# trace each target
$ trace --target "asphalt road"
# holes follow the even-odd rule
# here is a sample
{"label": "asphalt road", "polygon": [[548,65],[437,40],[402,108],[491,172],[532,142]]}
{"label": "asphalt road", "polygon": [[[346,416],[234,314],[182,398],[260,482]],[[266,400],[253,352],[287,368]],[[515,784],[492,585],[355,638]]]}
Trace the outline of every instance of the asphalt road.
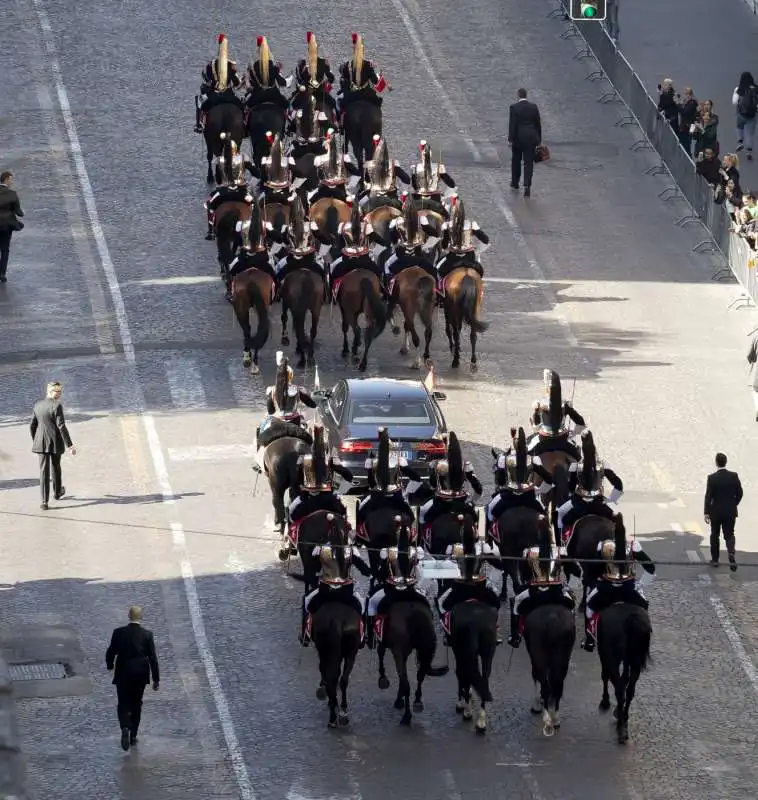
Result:
{"label": "asphalt road", "polygon": [[[2,166],[15,170],[28,226],[14,242],[10,280],[0,291],[2,587],[3,624],[64,623],[77,629],[94,690],[85,696],[20,701],[19,709],[33,792],[37,798],[332,800],[373,800],[401,790],[406,797],[474,798],[497,796],[553,800],[741,798],[754,780],[756,568],[712,574],[704,562],[701,493],[715,450],[724,448],[747,489],[739,531],[740,559],[756,561],[758,538],[747,526],[756,513],[755,421],[743,360],[753,313],[727,311],[736,288],[711,282],[711,259],[690,254],[700,236],[672,224],[685,211],[656,197],[667,184],[645,174],[648,155],[629,153],[635,131],[614,126],[618,108],[598,103],[599,87],[583,79],[592,67],[572,59],[577,45],[560,40],[563,24],[545,19],[551,5],[485,1],[466,8],[390,0],[373,5],[266,3],[254,13],[267,27],[236,37],[252,16],[249,4],[229,1],[222,12],[200,3],[123,3],[117,16],[104,3],[86,0],[65,8],[40,0],[13,0],[0,33],[4,94]],[[527,709],[532,694],[525,652],[498,652],[489,736],[479,739],[454,715],[454,678],[428,679],[425,710],[411,731],[398,730],[391,694],[378,692],[374,657],[362,653],[351,686],[352,724],[349,732],[327,732],[325,708],[315,699],[317,671],[313,652],[297,646],[299,587],[273,559],[269,499],[254,483],[246,451],[273,371],[273,341],[261,377],[248,378],[241,368],[241,341],[223,297],[211,245],[203,241],[204,164],[191,113],[197,75],[221,29],[230,33],[232,53],[243,63],[258,31],[267,34],[276,57],[292,65],[310,28],[335,62],[348,53],[351,30],[359,30],[396,89],[386,102],[387,130],[397,158],[408,164],[421,137],[433,141],[462,188],[469,211],[494,240],[485,256],[489,331],[481,341],[479,373],[452,372],[440,337],[433,344],[448,417],[482,476],[489,478],[488,452],[513,422],[525,420],[547,365],[576,382],[575,405],[590,421],[602,451],[628,487],[621,507],[644,547],[660,559],[689,563],[665,568],[649,593],[655,631],[654,666],[639,684],[629,746],[620,749],[597,708],[601,688],[596,658],[577,649],[568,681],[561,733],[546,741]],[[158,640],[164,675],[158,695],[148,697],[140,746],[126,757],[119,749],[113,694],[102,660],[108,636],[133,602],[141,603]],[[26,425],[30,408],[49,378],[62,379],[71,429],[80,452],[63,466],[69,497],[45,515],[40,512]],[[521,84],[540,105],[553,159],[539,170],[529,202],[508,192],[507,106]],[[317,356],[322,386],[343,374],[336,319],[326,319]],[[411,375],[389,332],[372,353],[370,374]]]}

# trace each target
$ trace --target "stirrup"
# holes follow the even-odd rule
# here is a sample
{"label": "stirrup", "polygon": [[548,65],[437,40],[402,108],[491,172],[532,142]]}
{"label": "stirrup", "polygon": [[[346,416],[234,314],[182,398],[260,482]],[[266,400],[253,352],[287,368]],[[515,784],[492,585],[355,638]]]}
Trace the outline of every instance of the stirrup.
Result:
{"label": "stirrup", "polygon": [[580,647],[587,652],[594,652],[595,648],[595,642],[588,636],[581,642]]}
{"label": "stirrup", "polygon": [[522,636],[518,635],[512,635],[508,637],[507,643],[515,649],[518,649],[520,645]]}

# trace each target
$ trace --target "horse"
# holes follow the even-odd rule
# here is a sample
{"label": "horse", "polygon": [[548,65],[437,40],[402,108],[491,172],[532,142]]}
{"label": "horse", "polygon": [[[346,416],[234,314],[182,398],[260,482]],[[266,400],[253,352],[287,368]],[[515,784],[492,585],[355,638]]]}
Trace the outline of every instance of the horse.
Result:
{"label": "horse", "polygon": [[615,713],[618,741],[621,745],[628,741],[628,723],[630,706],[635,694],[636,685],[642,671],[646,669],[650,660],[650,649],[652,629],[648,613],[645,609],[628,603],[618,603],[605,609],[600,613],[598,623],[598,652],[600,657],[603,686],[603,693],[599,707],[602,712],[610,709],[610,701],[608,690],[608,681],[612,683],[615,691],[616,705]]}
{"label": "horse", "polygon": [[[362,640],[362,617],[357,610],[344,603],[336,601],[327,601],[313,614],[311,637],[318,653],[321,679],[317,692],[318,699],[328,698],[329,714],[328,728],[344,727],[349,724],[347,697],[349,680]],[[339,579],[349,581],[350,560],[346,555],[348,540],[345,529],[333,523],[328,541],[333,549],[333,559],[336,564]],[[338,705],[337,694],[338,685],[341,693],[339,716],[337,712]],[[334,515],[328,514],[327,523],[336,521]]]}
{"label": "horse", "polygon": [[382,244],[386,246],[391,240],[391,231],[390,227],[392,220],[397,218],[402,217],[402,212],[393,206],[387,205],[380,205],[367,212],[364,218],[369,227],[371,232],[368,237],[370,241]]}
{"label": "horse", "polygon": [[578,573],[569,566],[571,561],[581,569],[583,592],[580,609],[585,609],[588,592],[595,584],[603,569],[603,565],[599,563],[586,563],[599,560],[598,546],[601,542],[614,538],[615,528],[617,524],[623,525],[623,520],[619,514],[615,523],[611,520],[592,514],[579,519],[574,525],[570,541],[567,546],[570,562],[566,566],[566,572],[567,576]]}
{"label": "horse", "polygon": [[[430,357],[430,350],[436,306],[434,278],[421,268],[412,266],[404,269],[395,277],[391,294],[387,314],[388,318],[392,318],[395,304],[399,305],[404,317],[404,341],[399,353],[404,356],[408,354],[410,342],[416,350],[416,356],[412,365],[413,369],[420,369],[422,361],[429,365]],[[421,341],[415,328],[415,320],[417,313],[424,327],[424,351],[422,356],[417,352]],[[392,332],[397,336],[400,332],[399,326],[393,325]]]}
{"label": "horse", "polygon": [[524,565],[523,554],[525,549],[539,545],[540,529],[542,525],[548,525],[547,519],[531,508],[517,507],[508,509],[496,519],[497,537],[488,529],[485,541],[497,544],[502,560],[500,567],[504,571],[500,599],[506,599],[508,595],[508,577],[510,577],[514,596],[523,582],[519,569]]}
{"label": "horse", "polygon": [[294,491],[298,488],[298,472],[297,463],[300,456],[310,452],[311,445],[302,439],[291,436],[283,436],[273,441],[265,447],[262,459],[263,463],[263,470],[268,479],[275,513],[274,526],[278,529],[280,536],[284,537],[285,519],[284,497],[287,490]]}
{"label": "horse", "polygon": [[342,223],[347,224],[351,221],[351,208],[342,200],[330,197],[322,197],[310,207],[308,215],[309,221],[315,223],[317,227],[318,239],[333,243],[337,241],[339,225]]}
{"label": "horse", "polygon": [[460,336],[464,323],[470,326],[471,358],[471,371],[477,371],[476,343],[478,334],[487,330],[489,324],[479,319],[483,294],[483,279],[475,269],[462,265],[453,269],[444,280],[443,305],[446,329],[450,351],[453,356],[451,368],[458,368],[460,364]]}
{"label": "horse", "polygon": [[[541,497],[549,514],[554,531],[557,537],[557,509],[570,498],[569,481],[569,467],[574,461],[570,455],[562,450],[558,450],[539,454],[543,466],[553,477],[552,488]],[[534,480],[536,487],[542,484],[542,478],[535,474]]]}
{"label": "horse", "polygon": [[221,204],[215,211],[214,222],[214,227],[219,265],[222,278],[227,279],[229,268],[242,241],[241,235],[238,231],[238,223],[247,222],[251,219],[251,208],[247,203],[236,201],[230,201]]}
{"label": "horse", "polygon": [[344,140],[343,147],[346,154],[351,149],[358,163],[358,167],[362,169],[365,162],[371,160],[374,149],[373,135],[377,134],[381,137],[383,123],[381,107],[364,99],[356,99],[344,110]]}
{"label": "horse", "polygon": [[203,132],[206,148],[206,155],[208,167],[207,176],[207,183],[211,185],[214,181],[212,163],[214,158],[221,156],[225,145],[230,137],[235,143],[239,149],[245,136],[245,127],[244,114],[241,108],[233,103],[226,102],[216,105],[208,111]]}
{"label": "horse", "polygon": [[[298,367],[302,368],[307,364],[311,367],[315,362],[314,348],[317,335],[321,310],[325,299],[325,280],[314,271],[305,268],[294,270],[286,276],[280,287],[280,294],[282,305],[281,319],[282,323],[281,345],[287,347],[290,343],[287,327],[288,312],[292,312],[293,324],[296,340],[296,351],[299,356]],[[305,334],[305,318],[309,311],[311,316],[310,337]]]}
{"label": "horse", "polygon": [[267,137],[267,133],[283,137],[286,123],[286,111],[275,103],[264,102],[249,109],[247,117],[247,131],[251,142],[253,163],[257,168],[261,168],[263,158],[268,154],[271,145]]}
{"label": "horse", "polygon": [[[268,340],[270,331],[269,309],[273,295],[273,282],[270,276],[257,268],[250,268],[234,276],[231,283],[231,301],[236,317],[244,335],[243,367],[251,369],[252,374],[259,374],[258,358],[259,352]],[[251,332],[250,312],[253,308],[258,318],[258,326],[254,337]]]}
{"label": "horse", "polygon": [[[353,363],[358,363],[359,371],[364,372],[367,367],[367,359],[371,344],[384,330],[387,320],[386,311],[382,298],[381,286],[378,277],[368,270],[360,268],[347,273],[341,280],[337,297],[342,315],[342,326],[343,340],[342,357],[346,358],[350,352],[348,340],[348,331],[352,328],[353,334],[352,355]],[[364,349],[362,358],[358,359],[358,352],[361,342],[361,324],[364,320]]]}
{"label": "horse", "polygon": [[[398,537],[398,518],[397,510],[389,507],[378,508],[368,514],[364,522],[365,532],[364,539],[367,547],[371,574],[369,590],[371,592],[377,584],[382,584],[388,579],[388,565],[386,559],[382,559],[380,555],[382,549],[393,547],[397,545]],[[399,517],[402,525],[412,525],[414,519]]]}
{"label": "horse", "polygon": [[[444,559],[447,555],[448,548],[452,548],[463,543],[466,533],[470,531],[475,538],[477,534],[477,517],[472,513],[463,514],[452,511],[436,518],[424,531],[424,537],[428,554]],[[439,598],[450,585],[450,581],[446,579],[437,579]]]}
{"label": "horse", "polygon": [[318,586],[318,577],[320,569],[320,559],[318,555],[313,555],[313,547],[330,544],[330,537],[335,531],[340,534],[346,544],[350,544],[350,527],[346,518],[328,511],[316,511],[299,522],[297,550],[303,565],[304,594],[306,595]]}
{"label": "horse", "polygon": [[[405,592],[414,592],[401,601],[392,604],[382,627],[382,638],[377,647],[379,677],[378,688],[385,691],[389,686],[384,663],[385,654],[388,649],[392,653],[398,677],[398,691],[394,707],[404,712],[399,724],[409,726],[412,720],[410,697],[410,683],[407,670],[407,660],[415,650],[417,657],[417,683],[413,703],[413,711],[423,711],[422,684],[427,675],[435,677],[446,675],[449,670],[447,666],[432,667],[437,645],[437,640],[432,611],[427,601],[408,587]],[[398,563],[403,580],[411,579],[412,567],[409,552],[412,538],[409,525],[396,515],[394,522],[397,527]]]}

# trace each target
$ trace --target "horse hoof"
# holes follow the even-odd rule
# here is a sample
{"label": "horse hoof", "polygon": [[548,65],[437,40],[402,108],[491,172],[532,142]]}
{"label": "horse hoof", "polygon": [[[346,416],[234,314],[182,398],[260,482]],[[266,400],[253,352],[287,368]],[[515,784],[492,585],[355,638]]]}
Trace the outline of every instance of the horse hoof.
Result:
{"label": "horse hoof", "polygon": [[423,712],[424,710],[424,705],[422,701],[418,700],[413,702],[413,711],[418,712]]}
{"label": "horse hoof", "polygon": [[469,709],[465,709],[464,707],[463,714],[463,719],[466,720],[471,720],[473,716],[472,711]]}
{"label": "horse hoof", "polygon": [[461,714],[462,714],[465,708],[465,704],[461,701],[457,701],[455,708],[456,713]]}
{"label": "horse hoof", "polygon": [[400,725],[409,727],[411,724],[411,720],[412,718],[410,714],[404,714],[400,721]]}
{"label": "horse hoof", "polygon": [[618,715],[619,711],[618,707],[615,707],[613,711],[613,718],[617,720],[618,720]]}
{"label": "horse hoof", "polygon": [[344,712],[339,715],[338,719],[338,723],[340,727],[345,727],[349,725],[349,716]]}
{"label": "horse hoof", "polygon": [[407,356],[409,351],[408,350],[406,347],[403,347],[399,350],[399,354],[402,356]]}
{"label": "horse hoof", "polygon": [[537,708],[536,704],[532,704],[531,708],[530,709],[532,714],[541,714],[543,710],[541,703]]}
{"label": "horse hoof", "polygon": [[252,355],[246,352],[243,356],[243,367],[247,368],[251,367],[252,361]]}
{"label": "horse hoof", "polygon": [[349,356],[349,350],[344,350],[341,352],[341,356],[343,359],[347,359]]}
{"label": "horse hoof", "polygon": [[486,732],[487,728],[486,724],[478,724],[475,726],[475,730],[478,735],[484,735]]}
{"label": "horse hoof", "polygon": [[356,365],[360,363],[360,357],[356,354],[351,354],[351,359],[352,363]]}
{"label": "horse hoof", "polygon": [[555,728],[551,721],[544,723],[542,731],[544,736],[548,738],[554,736],[555,732]]}
{"label": "horse hoof", "polygon": [[392,333],[395,337],[399,335],[402,329],[398,326],[392,326],[391,331],[392,329]]}
{"label": "horse hoof", "polygon": [[290,345],[290,340],[288,336],[284,335],[283,335],[281,339],[281,342],[282,346],[287,347]]}
{"label": "horse hoof", "polygon": [[359,372],[365,372],[367,369],[367,363],[363,362],[359,363],[359,364],[357,368]]}
{"label": "horse hoof", "polygon": [[399,697],[394,703],[394,708],[397,710],[402,710],[404,707],[404,702],[403,698]]}
{"label": "horse hoof", "polygon": [[454,360],[451,365],[451,368],[454,369],[458,369],[460,365],[460,363],[458,360]]}
{"label": "horse hoof", "polygon": [[316,695],[317,699],[322,700],[326,699],[327,694],[324,686],[319,686],[316,692]]}
{"label": "horse hoof", "polygon": [[619,744],[626,744],[629,738],[628,732],[624,731],[620,732],[618,736],[618,740]]}
{"label": "horse hoof", "polygon": [[603,712],[607,712],[610,708],[610,700],[608,699],[601,699],[601,701],[599,704],[599,710]]}
{"label": "horse hoof", "polygon": [[288,548],[286,549],[279,549],[278,553],[278,557],[281,562],[285,562],[288,560],[289,556],[289,550]]}
{"label": "horse hoof", "polygon": [[472,374],[478,371],[478,366],[477,364],[472,362],[470,366]]}
{"label": "horse hoof", "polygon": [[331,729],[336,729],[337,727],[337,722],[335,719],[334,721],[330,720],[328,723],[328,728]]}
{"label": "horse hoof", "polygon": [[384,690],[389,689],[390,683],[386,676],[383,676],[378,679],[378,687],[380,690]]}

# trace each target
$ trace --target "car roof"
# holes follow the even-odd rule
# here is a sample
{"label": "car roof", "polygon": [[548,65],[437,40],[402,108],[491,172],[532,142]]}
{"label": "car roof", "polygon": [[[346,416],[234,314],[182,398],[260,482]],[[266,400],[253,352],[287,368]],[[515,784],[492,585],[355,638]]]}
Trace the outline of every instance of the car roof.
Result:
{"label": "car roof", "polygon": [[429,395],[423,383],[419,381],[378,378],[372,378],[358,379],[352,378],[346,380],[349,395],[353,398],[362,399],[382,398],[388,395],[397,399],[429,399]]}

